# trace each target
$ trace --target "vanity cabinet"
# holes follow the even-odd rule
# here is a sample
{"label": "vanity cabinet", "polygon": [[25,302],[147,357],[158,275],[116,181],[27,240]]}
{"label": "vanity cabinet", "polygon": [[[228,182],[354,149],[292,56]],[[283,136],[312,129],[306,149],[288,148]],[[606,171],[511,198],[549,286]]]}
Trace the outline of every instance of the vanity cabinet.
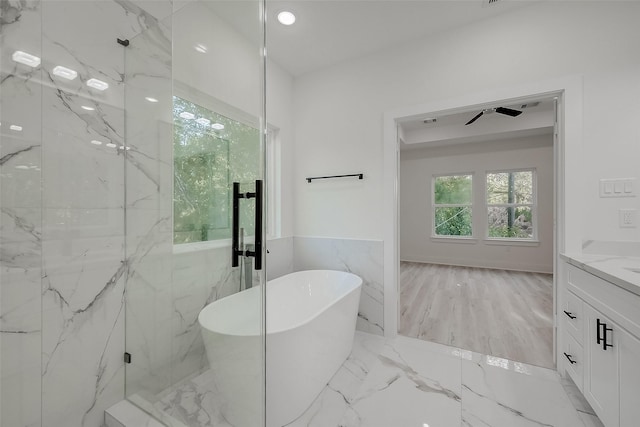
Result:
{"label": "vanity cabinet", "polygon": [[564,295],[561,315],[563,319],[563,362],[564,370],[574,381],[606,427],[638,427],[640,420],[640,297],[578,268],[568,265],[567,274],[568,279]]}

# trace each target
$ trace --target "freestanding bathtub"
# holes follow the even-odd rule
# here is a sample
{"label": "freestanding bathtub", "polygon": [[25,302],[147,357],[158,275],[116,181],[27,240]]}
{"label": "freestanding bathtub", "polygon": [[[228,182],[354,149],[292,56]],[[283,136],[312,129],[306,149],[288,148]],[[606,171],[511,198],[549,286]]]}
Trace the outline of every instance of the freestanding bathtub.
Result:
{"label": "freestanding bathtub", "polygon": [[[312,270],[293,273],[267,282],[266,303],[266,418],[268,427],[280,427],[293,421],[306,410],[346,359],[351,352],[359,303],[362,278],[350,273],[327,270]],[[205,307],[198,316],[207,356],[221,401],[220,411],[234,427],[255,427],[260,419],[262,393],[261,380],[260,287],[255,287],[214,302]]]}

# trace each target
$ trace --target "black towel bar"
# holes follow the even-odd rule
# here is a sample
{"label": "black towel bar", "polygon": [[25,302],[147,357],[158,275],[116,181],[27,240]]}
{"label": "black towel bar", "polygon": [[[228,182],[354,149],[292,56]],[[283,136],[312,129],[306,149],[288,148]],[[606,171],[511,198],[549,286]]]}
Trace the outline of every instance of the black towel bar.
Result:
{"label": "black towel bar", "polygon": [[359,174],[355,174],[337,175],[331,176],[311,177],[307,177],[306,179],[309,184],[313,181],[311,180],[326,179],[334,178],[353,177],[359,177],[357,178],[361,180],[363,179],[363,175],[364,174],[360,173]]}

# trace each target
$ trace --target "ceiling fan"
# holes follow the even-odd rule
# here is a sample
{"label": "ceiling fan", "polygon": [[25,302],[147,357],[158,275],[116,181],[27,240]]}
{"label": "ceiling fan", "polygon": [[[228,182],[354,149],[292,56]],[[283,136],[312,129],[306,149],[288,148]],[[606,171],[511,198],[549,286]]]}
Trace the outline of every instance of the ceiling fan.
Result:
{"label": "ceiling fan", "polygon": [[512,117],[516,117],[523,113],[521,111],[512,109],[504,107],[498,107],[494,108],[485,109],[480,112],[464,125],[468,125],[473,123],[484,114],[496,112],[497,113],[507,115]]}

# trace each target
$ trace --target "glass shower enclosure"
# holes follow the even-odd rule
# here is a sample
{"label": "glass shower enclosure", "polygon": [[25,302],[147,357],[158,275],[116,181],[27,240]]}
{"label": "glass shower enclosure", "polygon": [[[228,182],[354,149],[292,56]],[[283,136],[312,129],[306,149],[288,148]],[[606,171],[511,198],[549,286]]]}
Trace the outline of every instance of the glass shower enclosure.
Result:
{"label": "glass shower enclosure", "polygon": [[[125,398],[168,426],[263,425],[265,417],[264,267],[255,269],[255,253],[262,254],[264,211],[254,196],[265,176],[265,91],[264,0],[230,1],[204,0],[0,0],[0,425],[15,427],[69,426],[102,427],[105,409]],[[203,308],[230,295],[255,287],[259,296],[242,309],[251,316],[226,316],[222,322],[252,328],[257,338],[240,351],[226,340],[205,338],[198,317]],[[224,385],[212,370],[208,349],[243,361],[242,370],[226,369]],[[238,422],[229,410],[240,402],[243,416]],[[234,182],[242,198],[234,215]]]}
{"label": "glass shower enclosure", "polygon": [[[234,185],[244,195],[257,193],[256,182],[262,182],[264,174],[264,133],[263,36],[260,1],[226,2],[204,0],[183,3],[165,19],[133,38],[125,52],[125,114],[126,138],[131,149],[126,152],[126,249],[128,262],[126,320],[126,350],[131,362],[126,365],[126,398],[170,426],[233,425],[259,426],[264,418],[264,333],[264,304],[261,298],[251,300],[252,307],[237,308],[254,316],[233,318],[263,336],[240,350],[230,339],[203,332],[199,314],[210,303],[265,282],[264,269],[251,257],[262,238],[262,211],[254,198],[234,200]],[[213,355],[219,359],[228,356],[244,361],[242,365],[216,367],[226,371],[223,379],[211,366]],[[241,417],[233,411],[241,401]],[[239,254],[235,263],[232,254]]]}

